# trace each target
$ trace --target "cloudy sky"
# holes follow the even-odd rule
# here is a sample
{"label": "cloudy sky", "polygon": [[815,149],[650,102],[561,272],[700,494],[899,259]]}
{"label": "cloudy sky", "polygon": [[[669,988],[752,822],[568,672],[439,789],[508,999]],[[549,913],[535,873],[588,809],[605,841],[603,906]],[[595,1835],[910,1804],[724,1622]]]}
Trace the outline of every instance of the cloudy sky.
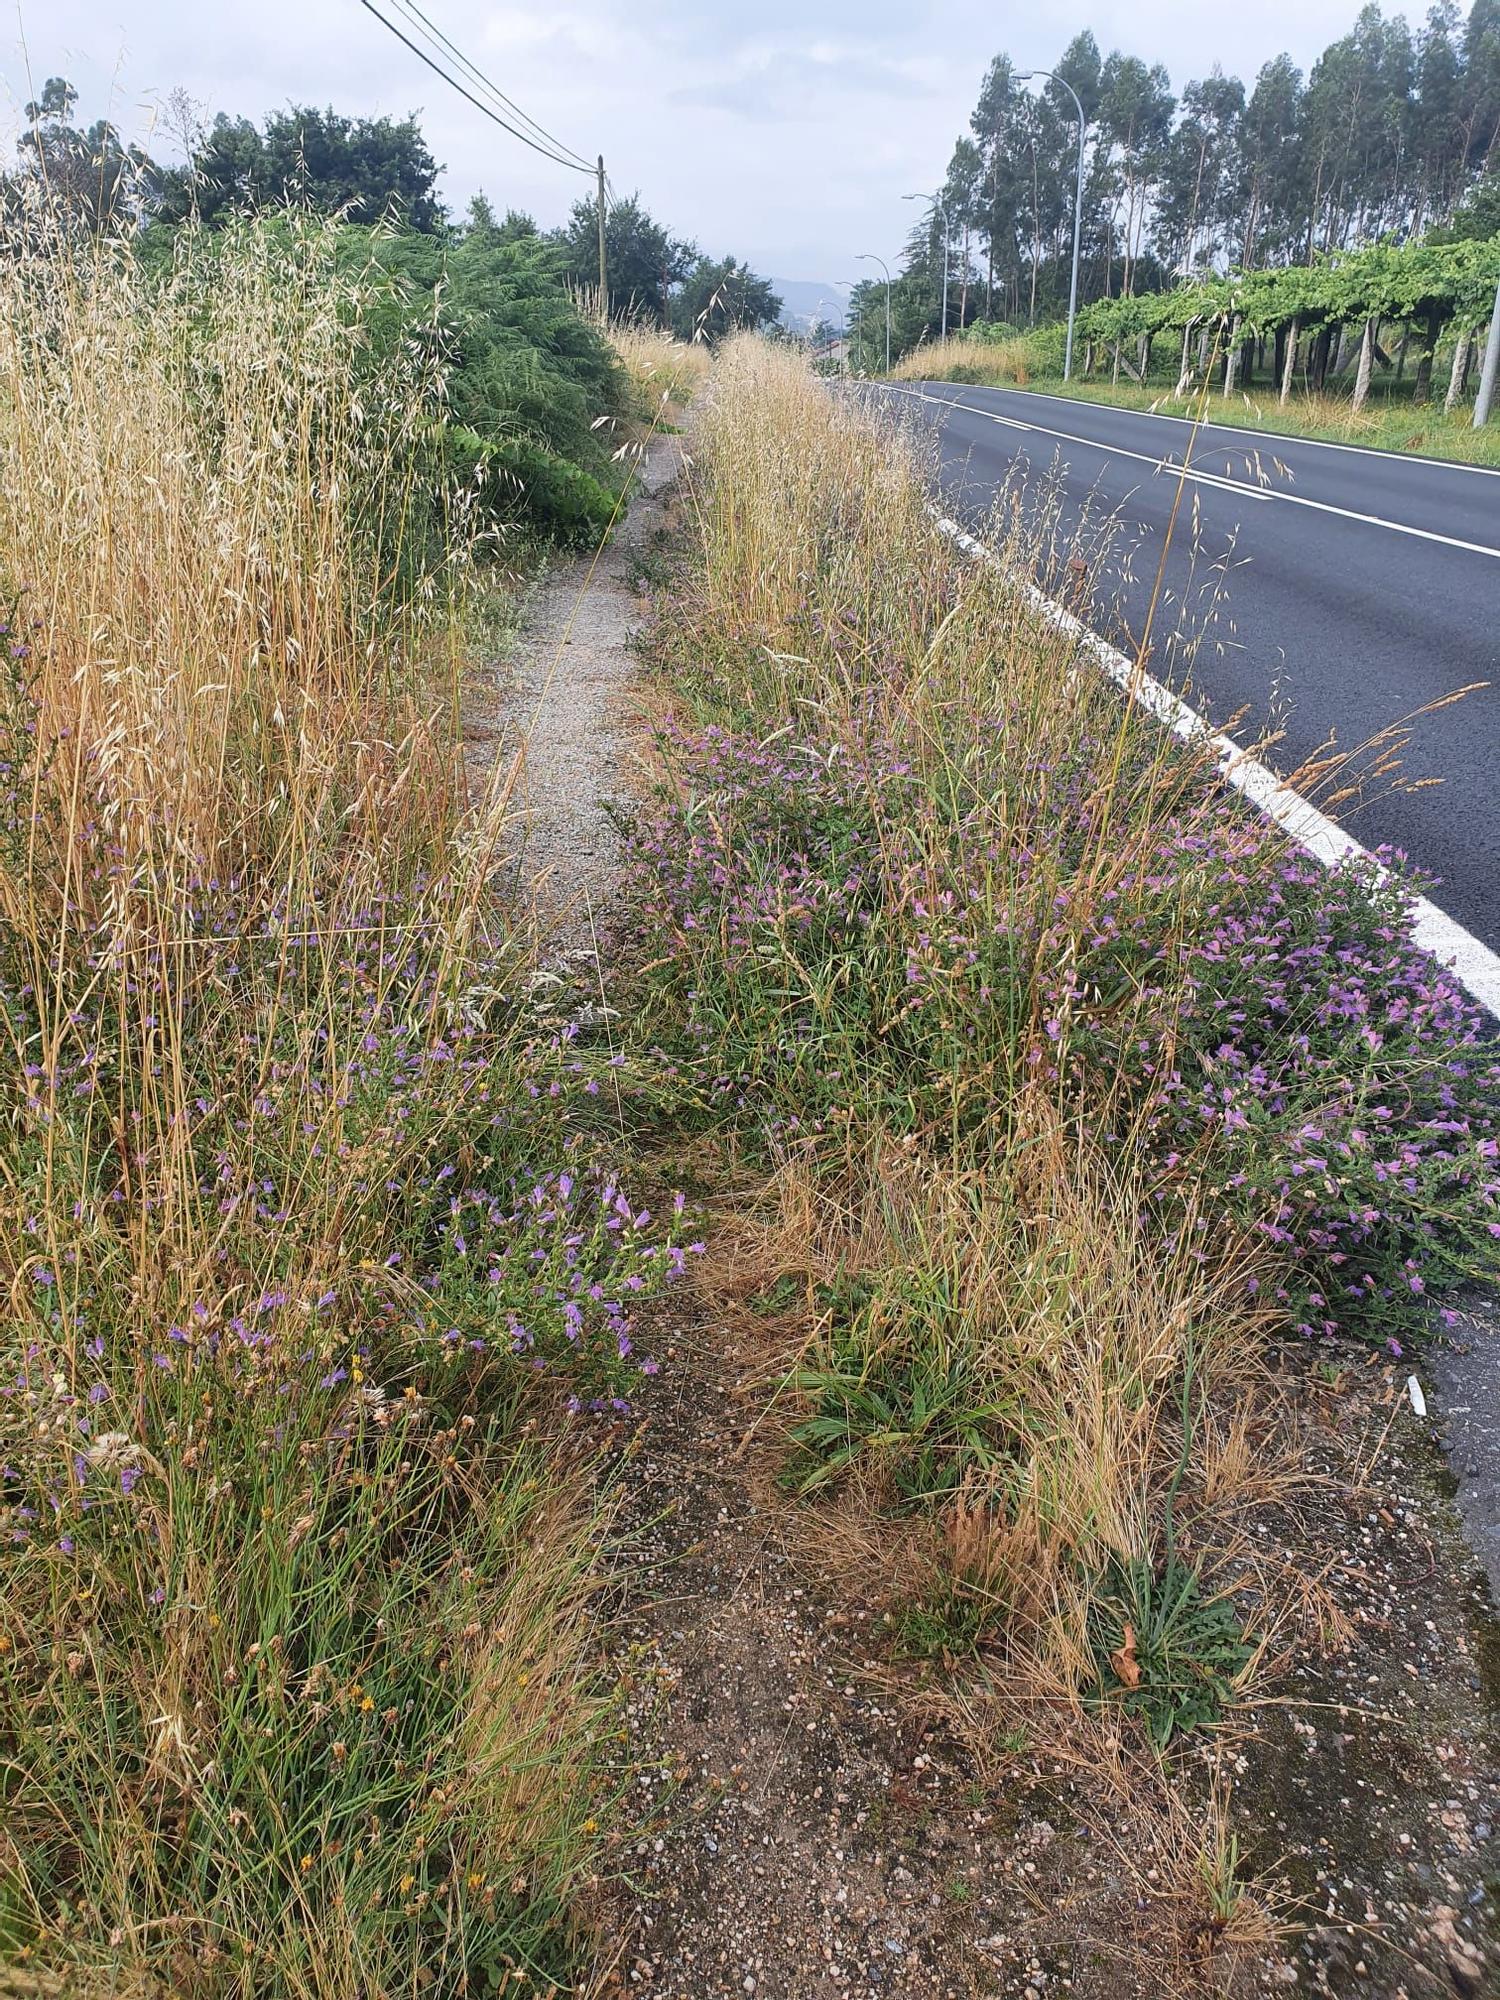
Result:
{"label": "cloudy sky", "polygon": [[[617,191],[639,190],[651,211],[714,254],[737,253],[771,276],[839,282],[861,275],[855,251],[895,255],[914,211],[900,196],[939,180],[991,56],[1004,47],[1020,65],[1049,63],[1087,25],[1103,46],[1165,61],[1177,86],[1217,62],[1246,78],[1283,47],[1303,66],[1351,22],[1359,0],[1262,0],[1253,8],[1205,6],[1183,0],[1056,0],[1045,9],[963,0],[921,6],[877,0],[554,0],[553,4],[490,4],[488,0],[421,0],[424,12],[511,98],[572,148],[590,157],[602,150]],[[24,0],[0,37],[0,64],[12,115],[46,76],[63,73],[81,90],[80,116],[108,115],[147,144],[156,107],[179,85],[210,110],[259,116],[290,101],[328,103],[349,114],[419,111],[451,204],[460,208],[477,188],[553,224],[589,184],[528,152],[455,95],[352,0]]]}

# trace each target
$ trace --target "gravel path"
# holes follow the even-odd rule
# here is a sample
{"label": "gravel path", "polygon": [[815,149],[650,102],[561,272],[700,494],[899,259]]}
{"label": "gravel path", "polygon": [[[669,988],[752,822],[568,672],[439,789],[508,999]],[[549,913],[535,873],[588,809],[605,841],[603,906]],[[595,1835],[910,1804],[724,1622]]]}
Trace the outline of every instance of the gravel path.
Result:
{"label": "gravel path", "polygon": [[555,559],[527,604],[519,633],[490,686],[471,689],[464,730],[471,777],[482,780],[497,757],[515,760],[513,861],[535,902],[543,964],[570,973],[593,989],[598,979],[596,930],[610,902],[620,861],[620,838],[611,812],[630,800],[630,748],[639,720],[632,694],[636,665],[631,644],[644,616],[644,603],[632,580],[637,559],[661,527],[666,494],[683,463],[683,437],[664,434],[648,445],[636,475],[629,512],[603,552]]}

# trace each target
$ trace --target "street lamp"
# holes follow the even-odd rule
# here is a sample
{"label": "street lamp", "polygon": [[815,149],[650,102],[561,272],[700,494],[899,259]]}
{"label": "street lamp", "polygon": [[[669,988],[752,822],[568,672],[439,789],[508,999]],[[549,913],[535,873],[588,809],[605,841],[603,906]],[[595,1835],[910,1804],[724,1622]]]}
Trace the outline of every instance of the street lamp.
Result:
{"label": "street lamp", "polygon": [[1085,155],[1086,118],[1076,90],[1056,73],[1044,70],[1035,70],[1030,72],[1018,73],[1015,80],[1020,82],[1043,76],[1059,84],[1072,98],[1077,109],[1079,130],[1070,294],[1065,350],[1064,380],[1070,379],[1076,315]]}
{"label": "street lamp", "polygon": [[924,200],[940,214],[943,224],[943,284],[941,318],[941,334],[946,339],[948,313],[949,267],[949,230],[947,213],[939,192],[929,195],[917,193],[904,195],[903,199]]}
{"label": "street lamp", "polygon": [[857,253],[855,261],[873,261],[879,264],[884,272],[885,282],[885,373],[889,375],[891,363],[891,274],[885,260],[870,253]]}

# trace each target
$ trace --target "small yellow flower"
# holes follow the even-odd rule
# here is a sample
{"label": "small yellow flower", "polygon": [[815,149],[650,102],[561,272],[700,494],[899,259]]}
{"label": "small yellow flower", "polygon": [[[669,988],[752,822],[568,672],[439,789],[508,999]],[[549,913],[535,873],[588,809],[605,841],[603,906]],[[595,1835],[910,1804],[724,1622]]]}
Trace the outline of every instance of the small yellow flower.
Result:
{"label": "small yellow flower", "polygon": [[367,1713],[374,1710],[375,1705],[372,1697],[365,1695],[361,1700],[359,1706],[361,1711]]}
{"label": "small yellow flower", "polygon": [[590,1817],[583,1822],[583,1833],[592,1835],[598,1831],[598,1823],[595,1818]]}
{"label": "small yellow flower", "polygon": [[476,1871],[470,1873],[467,1878],[467,1886],[472,1891],[477,1891],[484,1886],[485,1876],[481,1873]]}
{"label": "small yellow flower", "polygon": [[313,1860],[312,1856],[308,1854],[304,1854],[301,1858],[299,1866],[301,1871],[304,1875],[310,1872],[313,1866]]}
{"label": "small yellow flower", "polygon": [[403,1895],[409,1892],[414,1885],[416,1879],[414,1874],[408,1873],[402,1876],[399,1885],[399,1890]]}

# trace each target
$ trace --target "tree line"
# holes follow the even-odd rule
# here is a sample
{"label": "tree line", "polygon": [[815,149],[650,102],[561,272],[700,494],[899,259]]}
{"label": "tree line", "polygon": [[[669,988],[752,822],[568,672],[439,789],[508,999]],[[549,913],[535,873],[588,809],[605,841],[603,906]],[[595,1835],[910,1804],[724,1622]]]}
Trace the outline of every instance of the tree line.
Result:
{"label": "tree line", "polygon": [[[1216,66],[1176,91],[1164,64],[1100,48],[1092,33],[1078,34],[1052,66],[1057,76],[1030,87],[1005,53],[991,62],[966,132],[955,145],[934,209],[907,244],[900,300],[893,299],[897,346],[903,349],[941,325],[944,236],[951,266],[947,315],[950,329],[981,319],[1023,326],[1054,318],[1067,306],[1079,127],[1069,85],[1086,117],[1080,262],[1080,298],[1131,297],[1232,268],[1251,271],[1298,265],[1388,239],[1407,241],[1450,221],[1500,156],[1500,0],[1473,0],[1466,17],[1454,0],[1435,0],[1418,30],[1372,1],[1304,74],[1286,53],[1267,61],[1250,86]],[[881,286],[857,287],[855,305],[872,327],[884,304]]]}
{"label": "tree line", "polygon": [[[213,230],[235,217],[294,205],[360,225],[393,222],[412,234],[443,237],[470,225],[510,240],[535,237],[560,281],[582,295],[598,290],[597,210],[591,198],[575,202],[566,225],[544,233],[531,217],[512,209],[500,220],[485,196],[476,198],[465,224],[453,225],[436,194],[440,170],[415,117],[362,118],[297,104],[255,120],[221,113],[210,120],[181,92],[172,93],[164,108],[161,127],[181,159],[161,161],[125,141],[108,119],[84,127],[76,121],[78,94],[66,78],[54,77],[28,106],[14,169],[0,191],[12,211],[24,206],[27,183],[45,183],[50,205],[94,232],[130,232],[191,222]],[[768,281],[733,256],[714,258],[656,221],[635,194],[607,206],[606,241],[611,309],[693,337],[775,321],[782,308]]]}

